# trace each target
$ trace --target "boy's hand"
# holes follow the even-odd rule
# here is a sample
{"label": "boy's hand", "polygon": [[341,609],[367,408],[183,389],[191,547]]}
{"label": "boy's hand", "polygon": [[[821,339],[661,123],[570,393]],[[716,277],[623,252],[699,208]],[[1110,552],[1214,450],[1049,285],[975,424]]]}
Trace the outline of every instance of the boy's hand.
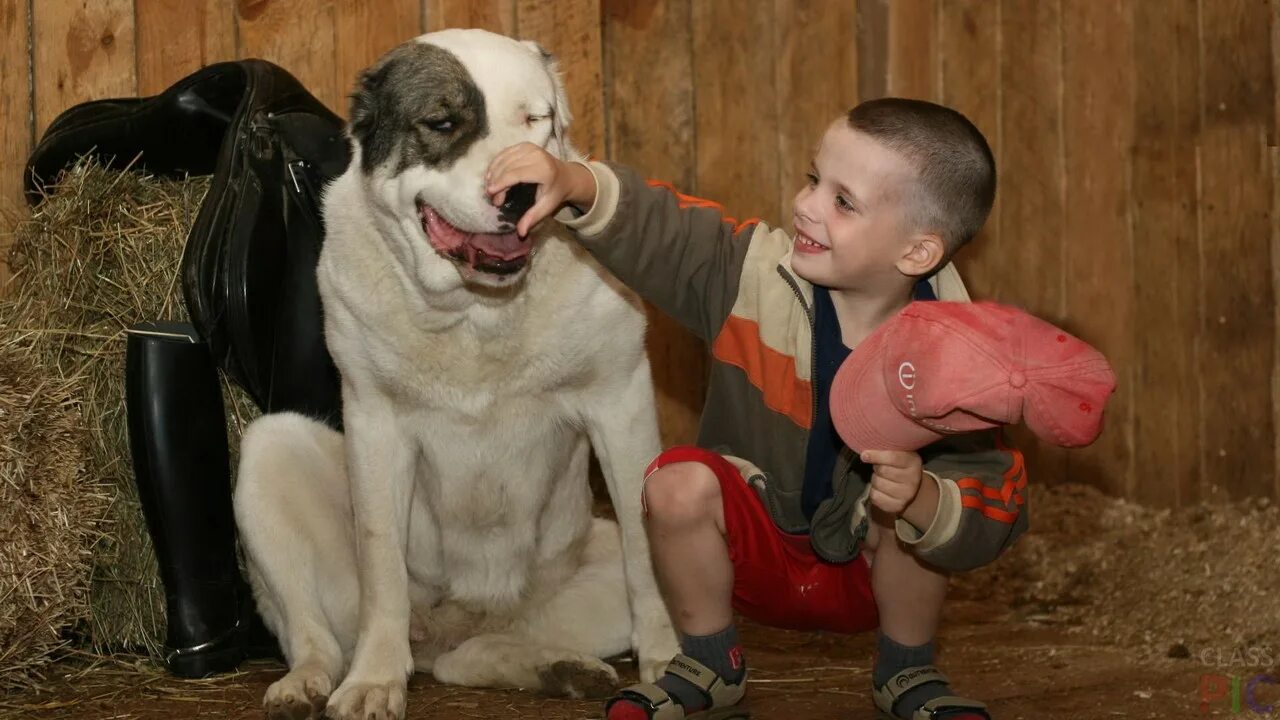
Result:
{"label": "boy's hand", "polygon": [[873,466],[869,499],[873,505],[896,517],[902,514],[917,496],[923,478],[922,463],[919,453],[906,451],[870,450],[861,453],[861,460]]}
{"label": "boy's hand", "polygon": [[492,161],[485,175],[486,190],[495,206],[503,205],[507,189],[519,183],[531,183],[537,186],[535,203],[518,221],[516,231],[521,237],[526,236],[534,225],[557,211],[565,203],[588,208],[594,204],[596,191],[595,180],[590,171],[578,164],[561,161],[536,145],[524,142],[504,149]]}

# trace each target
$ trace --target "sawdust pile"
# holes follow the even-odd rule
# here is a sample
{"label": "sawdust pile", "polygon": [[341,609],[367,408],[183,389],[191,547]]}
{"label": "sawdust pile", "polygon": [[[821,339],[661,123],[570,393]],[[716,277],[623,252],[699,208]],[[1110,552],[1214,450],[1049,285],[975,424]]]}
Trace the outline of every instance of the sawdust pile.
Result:
{"label": "sawdust pile", "polygon": [[1068,484],[1032,489],[1029,499],[1031,528],[1007,555],[991,566],[955,578],[953,596],[1007,603],[1019,617],[1035,622],[1064,624],[1071,633],[1082,633],[1131,650],[1139,660],[1157,657],[1194,658],[1213,666],[1280,666],[1280,508],[1265,498],[1233,502],[1212,501],[1182,510],[1152,509],[1106,496],[1089,486]]}

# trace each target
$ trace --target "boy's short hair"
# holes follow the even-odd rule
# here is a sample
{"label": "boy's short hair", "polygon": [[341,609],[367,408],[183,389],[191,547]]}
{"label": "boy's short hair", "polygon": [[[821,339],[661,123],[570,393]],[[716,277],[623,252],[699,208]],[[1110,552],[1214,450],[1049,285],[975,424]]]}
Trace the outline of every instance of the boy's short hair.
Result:
{"label": "boy's short hair", "polygon": [[943,240],[946,255],[939,269],[950,256],[978,233],[989,215],[995,196],[996,172],[993,155],[982,133],[962,114],[950,108],[926,101],[900,98],[882,98],[861,103],[847,113],[849,128],[867,135],[907,158],[917,172],[917,182],[911,197],[906,198],[910,220],[920,229],[938,232]]}

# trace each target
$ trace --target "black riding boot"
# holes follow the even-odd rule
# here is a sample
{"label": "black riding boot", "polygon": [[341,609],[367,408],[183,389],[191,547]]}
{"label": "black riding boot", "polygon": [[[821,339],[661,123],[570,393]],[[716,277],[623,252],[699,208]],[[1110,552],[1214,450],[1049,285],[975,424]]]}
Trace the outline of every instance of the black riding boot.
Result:
{"label": "black riding boot", "polygon": [[202,677],[235,669],[245,655],[246,630],[253,609],[237,566],[228,450],[224,412],[217,371],[208,349],[189,324],[155,321],[135,326],[129,330],[126,369],[126,392],[129,434],[137,488],[165,587],[167,622],[165,663],[170,672],[181,677]]}

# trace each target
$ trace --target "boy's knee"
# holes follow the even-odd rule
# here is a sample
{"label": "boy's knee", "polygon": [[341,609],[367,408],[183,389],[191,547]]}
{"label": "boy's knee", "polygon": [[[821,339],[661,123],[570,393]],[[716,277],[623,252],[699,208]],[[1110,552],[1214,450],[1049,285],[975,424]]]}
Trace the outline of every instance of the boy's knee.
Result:
{"label": "boy's knee", "polygon": [[643,494],[649,520],[671,524],[695,523],[713,517],[714,508],[721,500],[719,481],[714,472],[704,464],[696,462],[680,462],[662,467],[649,476],[644,485]]}

